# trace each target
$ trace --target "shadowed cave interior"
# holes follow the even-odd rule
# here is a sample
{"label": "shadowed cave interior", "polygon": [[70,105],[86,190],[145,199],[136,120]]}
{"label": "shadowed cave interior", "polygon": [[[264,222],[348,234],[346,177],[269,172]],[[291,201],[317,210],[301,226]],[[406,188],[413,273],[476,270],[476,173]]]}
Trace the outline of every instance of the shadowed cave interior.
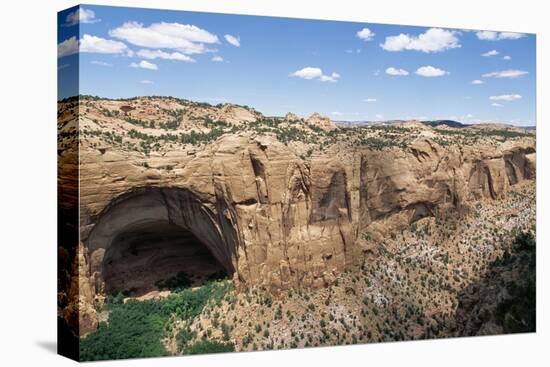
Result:
{"label": "shadowed cave interior", "polygon": [[189,230],[163,220],[144,223],[135,223],[121,230],[106,251],[103,261],[105,287],[107,294],[113,294],[122,293],[128,296],[138,297],[156,290],[173,289],[198,286],[211,279],[218,279],[227,277],[227,272],[206,247]]}

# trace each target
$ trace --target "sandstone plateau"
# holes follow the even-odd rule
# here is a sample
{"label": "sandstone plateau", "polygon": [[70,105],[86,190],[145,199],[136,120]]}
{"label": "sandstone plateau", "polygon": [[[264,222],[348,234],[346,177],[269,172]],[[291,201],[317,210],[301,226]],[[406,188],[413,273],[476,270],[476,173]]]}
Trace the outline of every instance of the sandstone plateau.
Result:
{"label": "sandstone plateau", "polygon": [[[425,217],[466,216],[478,201],[503,199],[514,185],[535,178],[536,137],[528,132],[512,128],[491,126],[462,128],[430,127],[416,121],[375,128],[343,128],[316,113],[305,120],[291,113],[282,118],[269,118],[248,107],[227,104],[215,106],[170,98],[150,97],[121,100],[82,97],[59,103],[59,197],[62,214],[68,218],[79,217],[80,228],[72,228],[72,235],[61,237],[60,258],[67,269],[60,278],[60,315],[71,325],[82,335],[94,329],[98,322],[96,307],[110,291],[131,289],[143,294],[153,289],[152,284],[169,275],[174,276],[184,263],[191,266],[196,258],[201,268],[226,273],[238,287],[259,287],[275,295],[292,288],[322,288],[331,285],[341,272],[360,268],[366,256],[376,256],[376,243],[397,229],[405,228]],[[136,247],[136,238],[148,238],[164,245],[162,249]],[[190,245],[187,254],[177,250],[178,238],[186,238]],[[138,252],[149,256],[132,263],[126,259]],[[124,280],[145,273],[139,280]],[[74,207],[77,197],[81,206]]]}

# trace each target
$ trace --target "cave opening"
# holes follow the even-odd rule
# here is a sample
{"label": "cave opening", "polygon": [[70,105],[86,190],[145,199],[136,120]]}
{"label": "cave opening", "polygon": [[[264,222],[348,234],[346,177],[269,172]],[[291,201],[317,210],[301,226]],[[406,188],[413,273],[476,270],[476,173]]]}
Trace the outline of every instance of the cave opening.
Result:
{"label": "cave opening", "polygon": [[138,297],[153,291],[174,290],[182,288],[199,286],[209,280],[227,278],[227,272],[204,244],[189,230],[163,220],[134,224],[120,231],[106,251],[103,260],[103,276],[106,294],[116,294],[121,293],[133,297]]}
{"label": "cave opening", "polygon": [[132,189],[111,200],[101,212],[92,219],[93,226],[84,240],[88,250],[90,272],[93,276],[94,291],[100,294],[116,294],[121,293],[131,297],[149,296],[149,292],[198,286],[211,279],[232,278],[236,262],[235,251],[238,241],[238,235],[235,227],[226,216],[220,215],[217,203],[206,201],[188,189],[176,188],[143,187]]}

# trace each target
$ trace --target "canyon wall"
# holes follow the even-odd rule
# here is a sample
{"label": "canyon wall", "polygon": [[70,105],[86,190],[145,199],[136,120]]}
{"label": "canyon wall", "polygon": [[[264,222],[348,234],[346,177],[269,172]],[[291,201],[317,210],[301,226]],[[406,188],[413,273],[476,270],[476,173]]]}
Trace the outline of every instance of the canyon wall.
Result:
{"label": "canyon wall", "polygon": [[226,135],[195,154],[173,153],[150,158],[146,167],[137,153],[81,148],[81,170],[80,201],[81,240],[85,249],[93,292],[102,293],[102,257],[120,229],[136,223],[163,220],[179,225],[193,232],[235,279],[238,284],[264,287],[274,292],[297,286],[321,287],[330,283],[337,274],[362,263],[362,254],[369,250],[369,244],[359,233],[370,232],[373,238],[382,238],[390,230],[429,215],[443,215],[450,210],[459,213],[466,211],[473,200],[504,198],[509,186],[535,177],[535,148],[532,140],[517,141],[499,146],[443,147],[429,140],[422,140],[405,149],[375,150],[361,149],[314,156],[308,161],[296,156],[282,143],[270,137],[256,138],[237,135]]}

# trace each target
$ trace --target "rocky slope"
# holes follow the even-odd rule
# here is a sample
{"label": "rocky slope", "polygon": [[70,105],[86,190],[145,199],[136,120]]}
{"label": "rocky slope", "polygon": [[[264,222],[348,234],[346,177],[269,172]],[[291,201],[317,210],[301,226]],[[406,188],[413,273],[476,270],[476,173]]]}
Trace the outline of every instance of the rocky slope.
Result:
{"label": "rocky slope", "polygon": [[61,289],[79,287],[81,335],[94,328],[98,321],[92,306],[101,303],[106,292],[105,275],[109,250],[128,229],[147,223],[166,222],[189,231],[207,248],[239,287],[258,286],[276,294],[295,287],[328,287],[342,272],[359,268],[376,243],[397,228],[402,228],[423,218],[467,215],[475,201],[503,199],[512,186],[535,177],[535,138],[531,133],[493,129],[434,129],[414,121],[390,127],[345,129],[316,114],[305,120],[291,114],[283,118],[267,118],[251,108],[232,105],[211,106],[172,98],[138,98],[130,100],[108,100],[86,97],[79,102],[67,101],[59,104],[60,128],[60,182],[69,188],[61,193],[60,202],[74,203],[75,138],[69,130],[74,121],[75,109],[79,108],[80,254],[71,258],[78,263]]}

